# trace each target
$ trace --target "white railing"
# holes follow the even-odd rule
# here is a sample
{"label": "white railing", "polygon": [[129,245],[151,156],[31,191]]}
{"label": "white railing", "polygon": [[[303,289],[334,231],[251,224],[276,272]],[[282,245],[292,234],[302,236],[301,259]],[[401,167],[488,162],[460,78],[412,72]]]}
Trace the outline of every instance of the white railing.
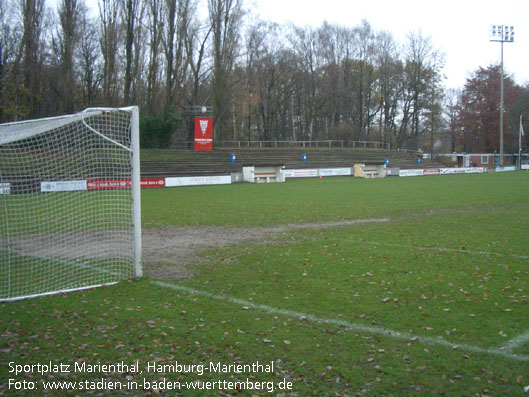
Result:
{"label": "white railing", "polygon": [[314,140],[292,141],[271,140],[269,141],[240,141],[218,141],[214,142],[214,147],[237,148],[250,148],[254,147],[265,148],[298,147],[307,148],[320,148],[342,147],[363,148],[386,149],[391,149],[390,144],[388,143],[373,141],[355,141],[333,140]]}

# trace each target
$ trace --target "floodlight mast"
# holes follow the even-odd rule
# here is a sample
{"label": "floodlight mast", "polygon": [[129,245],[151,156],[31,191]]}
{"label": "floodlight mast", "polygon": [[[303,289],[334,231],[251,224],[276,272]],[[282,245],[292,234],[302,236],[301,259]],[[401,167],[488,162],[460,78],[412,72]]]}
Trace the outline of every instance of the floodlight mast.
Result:
{"label": "floodlight mast", "polygon": [[490,41],[495,42],[501,42],[501,65],[500,92],[500,165],[504,165],[504,144],[503,133],[504,101],[504,83],[503,60],[503,42],[514,42],[514,26],[498,25],[492,25],[490,35]]}

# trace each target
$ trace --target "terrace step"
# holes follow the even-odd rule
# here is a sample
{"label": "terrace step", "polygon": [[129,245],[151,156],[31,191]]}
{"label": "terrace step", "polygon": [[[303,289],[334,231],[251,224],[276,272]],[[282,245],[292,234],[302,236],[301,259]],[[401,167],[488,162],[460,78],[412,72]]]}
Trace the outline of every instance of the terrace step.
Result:
{"label": "terrace step", "polygon": [[[240,172],[243,165],[282,164],[288,169],[299,168],[327,168],[352,167],[358,162],[381,161],[387,158],[391,167],[397,167],[402,169],[419,168],[439,168],[443,166],[440,162],[429,160],[422,160],[420,165],[416,165],[416,157],[393,150],[375,149],[326,148],[264,149],[228,149],[222,148],[207,152],[195,152],[191,150],[172,150],[143,149],[141,153],[141,177],[188,176],[197,176],[219,174],[229,174],[233,172]],[[236,155],[236,162],[231,164],[230,157],[231,153]],[[303,162],[301,158],[302,154],[307,154],[307,161]]]}

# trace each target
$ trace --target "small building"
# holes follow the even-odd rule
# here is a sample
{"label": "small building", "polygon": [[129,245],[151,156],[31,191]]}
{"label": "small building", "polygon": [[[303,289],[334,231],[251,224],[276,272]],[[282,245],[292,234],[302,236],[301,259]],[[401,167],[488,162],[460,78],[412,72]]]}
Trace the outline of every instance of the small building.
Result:
{"label": "small building", "polygon": [[356,163],[354,166],[354,177],[373,178],[382,178],[386,177],[386,164],[384,160],[380,162],[370,162]]}
{"label": "small building", "polygon": [[246,165],[242,167],[242,177],[244,182],[259,183],[285,182],[284,165],[270,164],[261,164],[259,165]]}
{"label": "small building", "polygon": [[[446,154],[438,155],[450,159],[454,167],[493,167],[500,162],[500,155],[496,153],[493,154],[489,153],[454,153],[450,154]],[[514,164],[515,159],[512,154],[504,154],[504,164]]]}

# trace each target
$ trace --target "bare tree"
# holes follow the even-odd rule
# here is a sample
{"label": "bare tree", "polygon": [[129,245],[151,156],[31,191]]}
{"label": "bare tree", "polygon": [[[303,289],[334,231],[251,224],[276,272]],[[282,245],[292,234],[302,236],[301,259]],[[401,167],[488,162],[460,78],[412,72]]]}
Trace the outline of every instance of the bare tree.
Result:
{"label": "bare tree", "polygon": [[101,51],[103,58],[103,100],[107,106],[114,106],[118,105],[118,70],[117,59],[120,35],[120,30],[118,16],[118,0],[99,0],[99,15],[101,26],[101,36],[100,41]]}
{"label": "bare tree", "polygon": [[12,1],[5,0],[0,0],[0,122],[10,121],[16,118],[17,113],[14,98],[16,94],[19,79],[19,68],[14,65],[20,65],[21,61],[16,55],[20,55],[21,42],[23,32],[21,24],[17,24],[16,11]]}
{"label": "bare tree", "polygon": [[457,89],[448,89],[444,98],[444,108],[448,126],[448,132],[450,147],[450,152],[455,152],[456,148],[456,143],[458,136],[458,120],[459,112],[461,105],[461,90]]}
{"label": "bare tree", "polygon": [[80,17],[81,4],[79,0],[61,0],[59,7],[61,58],[61,64],[60,69],[61,73],[60,84],[60,96],[62,104],[62,110],[67,113],[74,112],[75,104],[76,80],[74,74],[74,54],[76,45],[78,41],[78,24]]}
{"label": "bare tree", "polygon": [[135,24],[133,39],[133,53],[131,73],[131,83],[130,96],[129,100],[130,104],[136,104],[144,108],[146,101],[146,80],[148,72],[148,62],[147,62],[149,51],[149,41],[144,24],[143,24],[138,21],[143,21],[146,10],[146,6],[147,2],[141,0],[137,0],[140,1],[140,6],[138,10],[137,21]]}
{"label": "bare tree", "polygon": [[355,119],[356,139],[366,139],[369,132],[369,128],[375,112],[371,112],[371,102],[373,86],[375,78],[372,58],[374,53],[375,37],[371,27],[367,21],[363,20],[360,26],[354,29],[354,38],[356,46],[356,52],[358,57],[355,63],[356,68],[354,79],[356,82],[355,86],[356,96],[356,106]]}
{"label": "bare tree", "polygon": [[23,74],[21,90],[15,102],[27,109],[22,111],[21,116],[38,117],[40,109],[39,102],[42,84],[42,71],[41,67],[44,55],[42,49],[42,36],[44,25],[44,15],[45,9],[44,0],[19,0],[19,7],[22,21],[23,31],[22,40],[20,44],[18,60],[21,61],[21,67]]}
{"label": "bare tree", "polygon": [[384,142],[390,141],[391,136],[396,136],[397,141],[404,140],[396,135],[397,131],[397,116],[399,113],[399,104],[402,92],[402,63],[399,59],[397,53],[397,46],[391,34],[386,32],[381,32],[377,37],[377,48],[378,50],[376,62],[378,73],[379,109],[380,107],[378,129],[379,129],[380,139]]}
{"label": "bare tree", "polygon": [[[328,128],[332,131],[341,131],[344,124],[342,104],[344,95],[348,95],[344,89],[343,70],[345,55],[346,39],[348,35],[347,29],[336,25],[331,25],[325,22],[318,31],[318,38],[321,55],[323,59],[325,73],[323,74],[321,83],[322,87],[320,95],[323,95],[323,99],[325,103],[325,114],[323,115],[326,121],[326,133],[325,137],[329,139]],[[344,139],[344,136],[339,137]]]}
{"label": "bare tree", "polygon": [[185,87],[190,59],[194,55],[189,53],[195,50],[194,45],[189,43],[194,43],[196,35],[196,30],[194,26],[194,20],[196,12],[196,0],[165,0],[165,28],[163,40],[164,53],[166,62],[165,69],[165,105],[166,109],[173,109],[183,106],[185,98]]}
{"label": "bare tree", "polygon": [[405,75],[407,82],[407,94],[410,101],[411,119],[411,126],[410,135],[411,145],[414,149],[418,149],[419,142],[418,138],[424,131],[421,127],[421,119],[425,106],[431,98],[428,97],[429,90],[431,90],[433,85],[437,85],[441,82],[439,77],[442,66],[442,54],[435,50],[431,42],[430,38],[425,38],[421,33],[409,33],[405,49]]}
{"label": "bare tree", "polygon": [[79,82],[81,94],[82,107],[87,107],[95,105],[98,99],[103,71],[102,61],[99,44],[99,31],[94,19],[89,17],[86,7],[83,7],[79,21],[80,31],[79,44],[76,51],[76,56]]}
{"label": "bare tree", "polygon": [[232,73],[240,40],[240,34],[241,22],[243,15],[241,0],[208,0],[209,18],[212,27],[213,55],[213,76],[212,89],[213,105],[215,113],[215,117],[214,138],[217,139],[222,134],[222,130],[232,108]]}
{"label": "bare tree", "polygon": [[[121,6],[125,38],[125,62],[124,85],[124,94],[123,99],[125,105],[131,105],[131,90],[134,70],[134,45],[137,25],[139,10],[141,5],[140,0],[121,0]],[[138,50],[136,47],[136,54]]]}
{"label": "bare tree", "polygon": [[204,86],[204,82],[209,72],[206,64],[207,52],[207,43],[212,31],[212,27],[201,27],[195,24],[192,28],[191,26],[186,37],[186,56],[190,71],[190,84],[191,86],[188,98],[188,105],[203,104],[207,102],[210,96],[201,94],[201,90]]}
{"label": "bare tree", "polygon": [[166,79],[165,83],[166,95],[166,107],[170,107],[173,103],[173,86],[174,84],[173,75],[175,44],[177,10],[178,0],[166,0],[166,5],[165,14],[166,18],[165,23],[165,30],[164,41],[166,64],[166,74],[165,72]]}
{"label": "bare tree", "polygon": [[148,4],[147,13],[148,19],[149,41],[149,52],[147,84],[147,96],[146,100],[147,104],[147,112],[150,114],[154,114],[159,102],[159,81],[160,61],[159,56],[163,29],[162,16],[162,0],[151,0]]}
{"label": "bare tree", "polygon": [[[292,103],[294,90],[292,83],[293,70],[292,51],[282,46],[281,31],[278,25],[272,23],[258,22],[249,28],[248,35],[247,34],[245,72],[241,71],[245,78],[241,79],[238,87],[240,92],[233,101],[237,110],[232,117],[241,119],[239,125],[247,118],[248,129],[252,128],[252,122],[257,128],[259,140],[284,139],[291,132],[292,120]],[[236,125],[233,132],[236,133]],[[240,134],[244,133],[241,128]]]}
{"label": "bare tree", "polygon": [[310,28],[302,28],[292,27],[292,33],[289,38],[290,44],[296,56],[298,64],[297,76],[293,76],[295,80],[295,89],[299,103],[299,111],[302,117],[301,134],[301,138],[311,140],[314,138],[314,125],[316,114],[316,102],[319,92],[317,54],[316,48],[317,44],[317,36],[315,31]]}

